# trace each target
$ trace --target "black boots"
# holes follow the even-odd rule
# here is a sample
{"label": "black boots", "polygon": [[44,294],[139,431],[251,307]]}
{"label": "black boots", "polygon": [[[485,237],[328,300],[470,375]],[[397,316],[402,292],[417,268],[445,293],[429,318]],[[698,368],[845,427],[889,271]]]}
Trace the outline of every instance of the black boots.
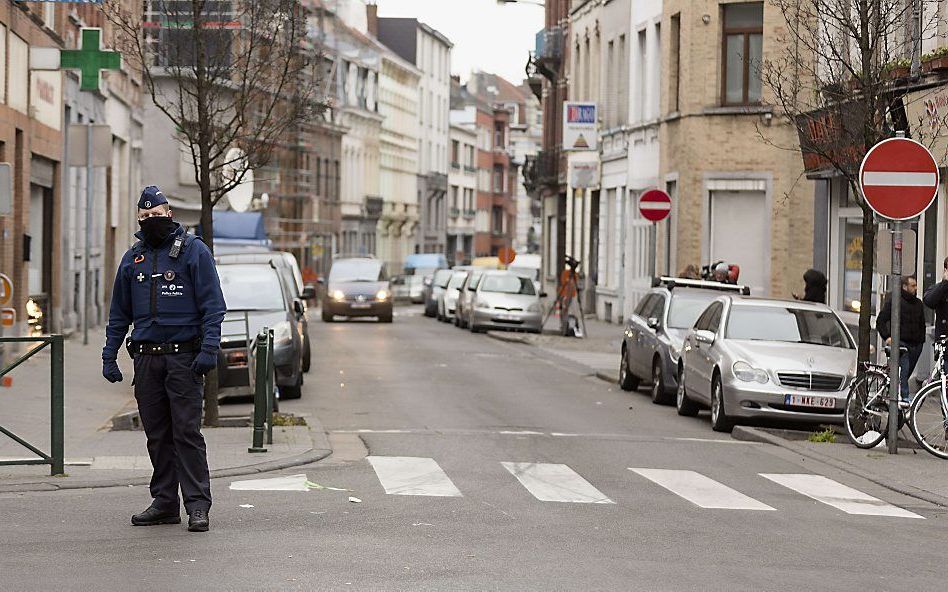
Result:
{"label": "black boots", "polygon": [[209,523],[208,512],[205,510],[195,510],[190,513],[188,530],[192,532],[207,532],[209,529]]}
{"label": "black boots", "polygon": [[166,512],[160,510],[151,506],[141,513],[133,515],[131,519],[131,523],[136,526],[151,526],[165,524],[180,524],[181,520],[178,511]]}

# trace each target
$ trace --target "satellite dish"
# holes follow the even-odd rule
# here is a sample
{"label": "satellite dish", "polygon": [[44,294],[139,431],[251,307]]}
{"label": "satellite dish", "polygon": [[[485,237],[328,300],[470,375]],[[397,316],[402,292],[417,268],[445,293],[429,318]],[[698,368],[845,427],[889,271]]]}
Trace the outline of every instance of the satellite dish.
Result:
{"label": "satellite dish", "polygon": [[243,171],[241,182],[227,193],[228,202],[233,210],[239,212],[244,212],[248,210],[252,201],[254,186],[253,170],[247,168],[247,162],[244,152],[238,148],[230,148],[225,156],[225,164],[222,168],[221,176],[226,184],[240,177]]}

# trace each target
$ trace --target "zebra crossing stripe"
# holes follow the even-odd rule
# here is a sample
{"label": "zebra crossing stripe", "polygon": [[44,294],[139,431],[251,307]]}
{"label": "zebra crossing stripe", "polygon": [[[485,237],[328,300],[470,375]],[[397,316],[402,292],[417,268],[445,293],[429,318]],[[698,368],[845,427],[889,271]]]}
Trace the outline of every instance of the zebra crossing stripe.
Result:
{"label": "zebra crossing stripe", "polygon": [[639,468],[628,468],[632,471],[659,485],[701,508],[773,511],[775,509],[701,474],[694,471]]}
{"label": "zebra crossing stripe", "polygon": [[542,501],[581,503],[610,504],[615,503],[565,464],[536,463],[528,462],[501,462],[502,466],[515,477],[533,496]]}
{"label": "zebra crossing stripe", "polygon": [[394,495],[406,495],[452,497],[462,497],[461,493],[433,458],[410,457],[369,456],[367,459],[373,468],[386,493]]}
{"label": "zebra crossing stripe", "polygon": [[879,499],[820,475],[810,474],[768,474],[760,473],[761,476],[778,484],[825,504],[836,508],[848,514],[924,519],[922,516],[887,503]]}

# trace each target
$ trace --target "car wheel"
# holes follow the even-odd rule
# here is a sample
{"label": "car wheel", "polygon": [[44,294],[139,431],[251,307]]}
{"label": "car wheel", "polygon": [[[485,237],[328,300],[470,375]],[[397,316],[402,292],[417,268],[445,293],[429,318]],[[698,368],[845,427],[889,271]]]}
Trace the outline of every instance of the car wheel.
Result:
{"label": "car wheel", "polygon": [[733,423],[727,415],[724,406],[723,393],[723,389],[720,378],[716,376],[713,380],[712,387],[711,416],[712,429],[721,432],[730,432],[733,427]]}
{"label": "car wheel", "polygon": [[633,391],[637,389],[640,383],[639,379],[632,374],[628,367],[627,351],[624,345],[621,350],[621,354],[619,374],[619,384],[620,388],[626,391]]}
{"label": "car wheel", "polygon": [[334,315],[328,312],[324,309],[323,310],[321,314],[322,320],[324,322],[330,323],[328,322],[333,322],[334,318]]}
{"label": "car wheel", "polygon": [[302,392],[301,385],[294,386],[284,386],[280,387],[280,399],[285,400],[297,399],[301,398]]}
{"label": "car wheel", "polygon": [[663,365],[661,359],[657,357],[653,360],[652,375],[652,385],[651,394],[653,403],[661,405],[668,405],[672,404],[674,400],[667,392],[663,369]]}
{"label": "car wheel", "polygon": [[304,335],[303,351],[302,360],[301,364],[302,372],[307,373],[310,371],[311,365],[311,358],[310,339],[308,334]]}
{"label": "car wheel", "polygon": [[688,397],[685,385],[683,368],[680,368],[678,374],[678,388],[676,394],[676,408],[678,415],[690,417],[697,416],[699,411],[698,405]]}
{"label": "car wheel", "polygon": [[472,334],[473,333],[478,333],[482,332],[482,330],[478,325],[471,323],[469,323],[469,328]]}

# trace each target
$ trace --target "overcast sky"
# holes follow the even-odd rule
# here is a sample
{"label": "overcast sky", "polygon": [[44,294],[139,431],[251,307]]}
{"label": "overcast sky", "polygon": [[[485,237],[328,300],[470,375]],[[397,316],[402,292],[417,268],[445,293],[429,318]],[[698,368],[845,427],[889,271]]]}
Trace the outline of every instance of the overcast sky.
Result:
{"label": "overcast sky", "polygon": [[500,75],[518,85],[525,78],[524,69],[528,56],[528,52],[534,48],[535,33],[544,26],[544,9],[540,6],[525,4],[498,5],[496,0],[377,0],[379,16],[417,18],[448,37],[454,45],[452,52],[452,74],[460,74],[462,82],[468,78],[472,70],[482,70]]}

